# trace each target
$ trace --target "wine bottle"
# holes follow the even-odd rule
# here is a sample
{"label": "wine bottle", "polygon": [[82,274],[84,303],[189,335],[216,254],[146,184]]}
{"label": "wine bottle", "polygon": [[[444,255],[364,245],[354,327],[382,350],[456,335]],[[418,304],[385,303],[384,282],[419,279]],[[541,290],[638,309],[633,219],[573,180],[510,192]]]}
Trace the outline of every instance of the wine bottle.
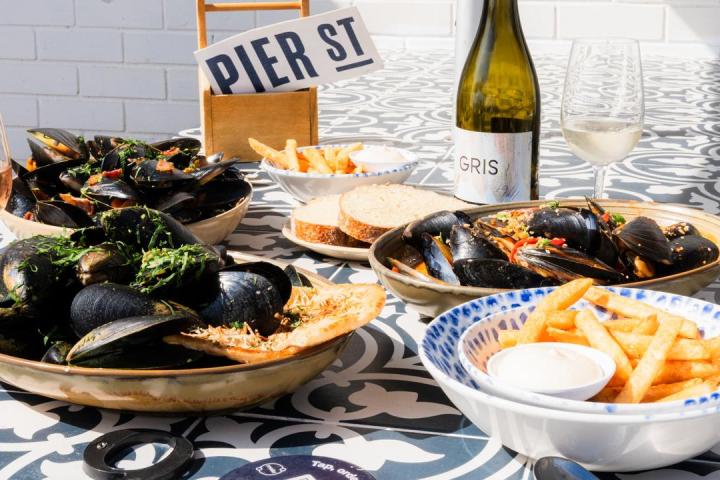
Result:
{"label": "wine bottle", "polygon": [[535,69],[522,32],[516,0],[486,0],[477,33],[459,81],[456,103],[455,154],[455,195],[465,201],[487,204],[534,199],[538,199],[538,159],[540,124],[540,93]]}

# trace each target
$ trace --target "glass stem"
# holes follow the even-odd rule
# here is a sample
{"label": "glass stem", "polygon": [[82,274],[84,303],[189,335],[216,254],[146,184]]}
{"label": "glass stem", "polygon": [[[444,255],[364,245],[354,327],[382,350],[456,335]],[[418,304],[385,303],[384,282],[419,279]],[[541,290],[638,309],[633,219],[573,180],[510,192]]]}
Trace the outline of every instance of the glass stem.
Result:
{"label": "glass stem", "polygon": [[598,199],[604,198],[605,176],[606,176],[607,166],[601,165],[593,165],[593,171],[595,180],[594,187],[593,198]]}

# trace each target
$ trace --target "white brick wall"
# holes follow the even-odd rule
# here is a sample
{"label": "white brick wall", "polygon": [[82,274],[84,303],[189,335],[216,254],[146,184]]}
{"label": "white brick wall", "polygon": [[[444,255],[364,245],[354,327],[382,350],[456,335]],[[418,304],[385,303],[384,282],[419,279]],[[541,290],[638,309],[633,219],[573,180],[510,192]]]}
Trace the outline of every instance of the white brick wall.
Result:
{"label": "white brick wall", "polygon": [[[194,8],[195,0],[0,0],[0,110],[7,123],[15,156],[27,155],[23,130],[36,126],[63,126],[84,133],[111,133],[156,138],[199,123],[197,101],[197,78],[192,52],[196,47]],[[531,47],[536,53],[566,49],[572,37],[593,35],[620,35],[641,39],[645,52],[685,55],[719,56],[720,50],[720,0],[519,0],[522,22]],[[357,4],[380,48],[453,48],[453,25],[456,14],[454,0],[310,0],[313,13]],[[293,12],[269,11],[254,13],[209,14],[210,41],[217,41],[240,31],[295,17]]]}

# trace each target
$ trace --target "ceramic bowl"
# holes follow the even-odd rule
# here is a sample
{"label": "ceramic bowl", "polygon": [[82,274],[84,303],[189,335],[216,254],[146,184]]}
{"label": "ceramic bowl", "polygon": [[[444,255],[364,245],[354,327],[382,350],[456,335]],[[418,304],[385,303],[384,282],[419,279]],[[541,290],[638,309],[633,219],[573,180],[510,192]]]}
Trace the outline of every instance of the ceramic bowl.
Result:
{"label": "ceramic bowl", "polygon": [[[248,365],[240,364],[220,367],[177,370],[135,370],[88,368],[48,364],[0,354],[0,380],[33,393],[72,403],[97,407],[140,412],[183,413],[200,413],[248,408],[291,392],[317,375],[337,359],[353,334],[347,334],[289,358]],[[300,270],[316,285],[326,285],[330,282],[314,274]],[[253,261],[266,260],[258,257],[232,253],[238,261]]]}
{"label": "ceramic bowl", "polygon": [[[435,317],[446,310],[473,299],[505,291],[497,288],[462,287],[425,282],[391,270],[386,263],[387,257],[394,257],[404,246],[401,236],[404,226],[389,231],[382,236],[371,246],[369,260],[373,269],[385,287],[415,310],[424,315]],[[610,212],[621,214],[629,219],[639,216],[646,216],[655,220],[662,226],[684,221],[694,224],[704,236],[718,244],[720,237],[720,217],[692,208],[678,205],[622,200],[600,200],[597,202]],[[622,286],[657,290],[684,295],[693,295],[716,279],[720,273],[720,259],[698,268],[677,274],[643,281],[624,284]],[[503,210],[535,207],[547,203],[543,201],[532,201],[490,205],[468,210],[467,213],[474,218],[490,215]],[[573,199],[561,199],[561,206],[586,206],[585,200]]]}
{"label": "ceramic bowl", "polygon": [[[185,225],[191,231],[205,244],[213,245],[221,243],[237,228],[247,213],[252,197],[252,186],[250,194],[238,202],[235,207],[215,216],[196,222]],[[3,209],[0,212],[0,219],[18,239],[28,238],[37,235],[71,235],[73,229],[54,226],[24,219],[16,216]]]}
{"label": "ceramic bowl", "polygon": [[[487,393],[520,402],[555,409],[591,413],[624,414],[651,414],[710,406],[720,406],[720,392],[691,399],[660,403],[618,404],[570,400],[526,391],[497,381],[487,374],[487,361],[501,349],[497,339],[497,330],[502,329],[517,329],[524,323],[536,302],[554,287],[524,290],[485,297],[481,304],[469,303],[459,307],[461,316],[469,308],[471,312],[472,323],[462,335],[458,345],[459,357],[462,365],[471,375],[481,390]],[[693,298],[649,290],[605,287],[617,294],[644,302],[664,310],[691,318],[696,323],[707,338],[720,335],[720,306]],[[615,317],[585,301],[580,301],[573,308],[580,309],[591,308],[602,321]],[[463,352],[468,360],[463,362]],[[484,308],[480,305],[492,305]]]}
{"label": "ceramic bowl", "polygon": [[[264,170],[274,182],[297,200],[304,203],[315,197],[344,193],[362,185],[385,184],[401,184],[409,177],[417,166],[418,162],[413,160],[395,167],[377,171],[354,174],[331,174],[305,173],[277,168],[272,165],[264,158],[260,164],[260,168]],[[316,146],[299,148],[299,152],[306,148],[320,148]]]}
{"label": "ceramic bowl", "polygon": [[[695,408],[682,408],[671,412],[618,415],[607,412],[589,413],[546,408],[515,401],[479,390],[480,385],[473,380],[461,364],[458,353],[458,342],[464,331],[486,316],[503,309],[518,308],[522,299],[528,293],[517,291],[478,299],[445,312],[429,324],[420,345],[420,357],[423,364],[457,408],[482,430],[509,448],[534,459],[546,456],[561,456],[578,462],[591,470],[622,472],[657,468],[673,464],[701,454],[720,442],[720,406],[716,399],[709,399]],[[545,295],[548,289],[531,290],[533,297]],[[720,315],[713,327],[713,331],[720,331]],[[513,326],[506,321],[498,326],[503,328]],[[710,325],[712,320],[704,321],[704,326]]]}

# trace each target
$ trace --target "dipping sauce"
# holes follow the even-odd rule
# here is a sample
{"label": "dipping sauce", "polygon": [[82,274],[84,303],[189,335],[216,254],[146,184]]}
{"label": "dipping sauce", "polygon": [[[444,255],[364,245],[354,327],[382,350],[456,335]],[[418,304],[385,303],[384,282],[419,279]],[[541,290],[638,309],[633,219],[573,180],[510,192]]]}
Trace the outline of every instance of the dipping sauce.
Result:
{"label": "dipping sauce", "polygon": [[362,165],[367,171],[376,171],[396,167],[410,161],[405,156],[396,149],[384,146],[367,146],[362,150],[351,153],[352,162],[358,165]]}
{"label": "dipping sauce", "polygon": [[488,365],[488,372],[491,376],[520,388],[537,392],[543,392],[566,389],[585,385],[599,381],[604,377],[604,372],[600,365],[590,357],[579,352],[555,343],[538,343],[517,346],[503,350],[494,355]]}

